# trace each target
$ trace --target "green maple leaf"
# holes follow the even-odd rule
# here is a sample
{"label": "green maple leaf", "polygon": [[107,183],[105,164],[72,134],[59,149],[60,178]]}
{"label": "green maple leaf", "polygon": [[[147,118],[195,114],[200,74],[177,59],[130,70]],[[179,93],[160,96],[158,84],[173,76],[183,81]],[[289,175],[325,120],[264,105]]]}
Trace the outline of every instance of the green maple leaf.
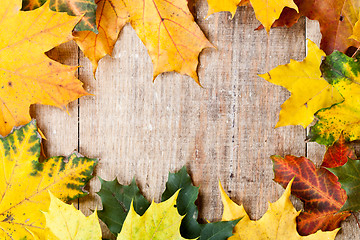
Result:
{"label": "green maple leaf", "polygon": [[142,216],[151,204],[144,198],[134,180],[128,185],[123,185],[119,184],[117,180],[110,181],[106,181],[100,178],[101,186],[101,190],[97,193],[100,197],[103,205],[103,210],[98,211],[98,215],[101,220],[105,223],[111,232],[116,236],[121,230],[126,217],[130,209],[131,203],[132,201],[135,211]]}
{"label": "green maple leaf", "polygon": [[348,159],[347,163],[342,166],[334,168],[328,168],[328,170],[335,174],[338,178],[342,188],[346,191],[347,196],[347,200],[343,206],[339,211],[360,211],[360,161],[356,160]]}

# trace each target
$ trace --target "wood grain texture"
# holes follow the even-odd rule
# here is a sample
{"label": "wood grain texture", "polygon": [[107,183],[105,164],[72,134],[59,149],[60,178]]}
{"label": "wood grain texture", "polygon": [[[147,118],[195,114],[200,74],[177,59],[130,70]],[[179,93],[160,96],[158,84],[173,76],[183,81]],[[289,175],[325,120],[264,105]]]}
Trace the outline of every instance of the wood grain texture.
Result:
{"label": "wood grain texture", "polygon": [[[290,96],[286,89],[273,85],[258,77],[257,73],[264,73],[280,64],[287,64],[291,59],[302,60],[306,52],[305,37],[317,36],[317,29],[303,19],[290,29],[285,28],[273,29],[268,37],[265,31],[253,31],[259,24],[251,8],[239,7],[233,20],[228,12],[215,14],[206,19],[207,5],[203,0],[197,2],[197,21],[209,39],[218,48],[202,51],[198,72],[203,88],[199,87],[191,78],[174,73],[162,74],[152,83],[152,65],[146,49],[129,25],[125,26],[115,47],[113,57],[106,57],[101,60],[94,80],[90,63],[81,53],[79,59],[75,47],[65,46],[71,57],[60,55],[67,63],[80,64],[79,77],[85,84],[85,89],[95,95],[81,98],[78,107],[76,102],[70,105],[70,117],[57,109],[37,106],[32,116],[37,117],[40,127],[48,138],[45,146],[47,155],[67,154],[77,147],[84,156],[101,158],[95,174],[106,180],[112,180],[117,177],[120,183],[128,184],[134,176],[142,191],[149,200],[159,201],[169,172],[177,171],[185,164],[189,169],[195,185],[200,186],[200,219],[215,221],[221,219],[222,207],[217,183],[219,179],[232,199],[244,205],[252,219],[258,219],[266,212],[268,201],[274,201],[281,196],[283,189],[273,181],[272,163],[269,156],[275,154],[305,155],[318,160],[324,151],[313,143],[304,143],[306,132],[300,125],[274,129],[282,103]],[[100,188],[100,181],[95,177],[90,184],[90,195],[80,200],[80,208],[89,215],[89,209],[101,208],[100,200],[95,194]],[[343,224],[345,230],[336,239],[355,239],[359,233],[354,221],[350,220]],[[104,238],[110,238],[110,233],[104,229]],[[302,205],[296,201],[297,208]]]}

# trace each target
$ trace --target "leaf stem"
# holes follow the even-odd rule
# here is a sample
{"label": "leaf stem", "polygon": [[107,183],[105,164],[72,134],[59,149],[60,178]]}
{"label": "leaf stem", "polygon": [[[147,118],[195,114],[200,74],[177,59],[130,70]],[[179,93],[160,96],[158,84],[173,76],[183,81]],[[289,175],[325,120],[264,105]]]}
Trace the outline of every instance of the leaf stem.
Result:
{"label": "leaf stem", "polygon": [[353,59],[359,51],[360,49],[360,48],[357,48],[357,49],[352,56]]}
{"label": "leaf stem", "polygon": [[359,228],[360,228],[360,224],[358,219],[355,214],[355,213],[352,212],[351,214],[353,215],[356,221]]}

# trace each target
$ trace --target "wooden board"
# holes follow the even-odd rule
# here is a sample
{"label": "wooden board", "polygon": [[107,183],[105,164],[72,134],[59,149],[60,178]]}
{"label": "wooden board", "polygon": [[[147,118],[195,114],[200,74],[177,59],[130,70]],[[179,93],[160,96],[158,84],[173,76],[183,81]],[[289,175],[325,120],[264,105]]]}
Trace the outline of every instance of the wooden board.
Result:
{"label": "wooden board", "polygon": [[[122,184],[128,184],[134,176],[147,199],[159,201],[169,171],[174,172],[186,164],[196,185],[200,187],[200,219],[216,221],[221,219],[222,207],[218,187],[219,179],[232,199],[244,205],[253,220],[260,218],[267,209],[267,201],[275,201],[283,192],[283,188],[273,182],[272,163],[269,156],[275,154],[305,155],[319,162],[325,150],[314,143],[305,143],[306,130],[298,126],[275,128],[281,104],[290,96],[286,89],[271,84],[256,76],[279,65],[288,63],[290,59],[302,60],[306,54],[306,37],[319,41],[318,29],[315,23],[302,19],[290,29],[285,28],[273,29],[268,36],[265,31],[253,31],[259,24],[251,8],[239,7],[234,19],[229,13],[217,13],[204,20],[208,6],[202,0],[197,4],[197,21],[216,49],[205,49],[201,55],[198,72],[203,88],[199,87],[191,78],[174,73],[162,74],[152,83],[152,65],[146,49],[129,25],[125,26],[117,43],[112,57],[105,57],[100,63],[95,80],[92,76],[91,64],[76,48],[72,42],[53,52],[66,63],[81,66],[78,76],[92,96],[84,97],[69,106],[70,116],[56,109],[45,107],[36,107],[32,116],[37,118],[40,126],[48,139],[45,145],[47,155],[67,155],[74,149],[87,156],[100,158],[100,162],[96,169],[96,175],[106,180],[112,180],[117,177]],[[96,193],[100,188],[100,181],[95,177],[90,184],[90,195],[80,200],[80,209],[89,214],[89,209],[102,208]],[[336,239],[355,239],[360,232],[351,216],[343,225],[345,232],[340,233]],[[300,209],[301,203],[295,200],[295,205]],[[105,229],[105,237],[112,237]],[[72,55],[60,55],[66,51]]]}

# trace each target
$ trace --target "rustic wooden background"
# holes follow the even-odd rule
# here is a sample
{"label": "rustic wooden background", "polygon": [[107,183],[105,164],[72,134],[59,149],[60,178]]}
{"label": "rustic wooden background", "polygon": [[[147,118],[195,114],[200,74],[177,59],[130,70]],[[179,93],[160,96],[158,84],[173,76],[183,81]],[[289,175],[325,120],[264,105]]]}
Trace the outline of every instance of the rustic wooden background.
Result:
{"label": "rustic wooden background", "polygon": [[[290,59],[301,60],[306,56],[306,37],[320,43],[318,23],[303,19],[291,28],[272,29],[268,37],[265,31],[253,31],[259,24],[252,9],[244,7],[239,8],[234,18],[228,13],[217,13],[206,19],[207,3],[202,0],[197,3],[197,21],[208,38],[218,49],[205,49],[200,55],[199,76],[204,88],[200,88],[191,78],[174,73],[162,74],[152,83],[152,64],[145,48],[130,25],[125,26],[117,43],[112,57],[105,57],[100,63],[95,80],[92,76],[91,65],[72,41],[51,51],[50,56],[66,64],[83,66],[79,69],[79,79],[84,82],[86,90],[95,95],[82,98],[69,106],[70,116],[61,110],[45,106],[34,106],[31,111],[48,140],[44,142],[46,155],[69,155],[74,149],[87,156],[101,159],[95,173],[107,181],[117,177],[120,183],[128,184],[134,176],[145,196],[159,202],[169,171],[174,172],[186,165],[196,186],[200,186],[199,206],[201,219],[221,220],[222,208],[218,185],[220,179],[232,199],[244,205],[253,220],[260,218],[267,209],[267,201],[276,201],[284,189],[273,181],[272,163],[268,156],[275,154],[283,155],[288,154],[307,156],[319,165],[325,149],[316,143],[305,143],[306,130],[299,126],[293,126],[274,129],[281,104],[290,96],[286,89],[271,84],[256,76],[279,65],[288,63]],[[90,195],[79,201],[79,207],[87,214],[96,207],[101,208],[99,197],[95,194],[100,188],[100,181],[95,177],[90,184]],[[352,216],[343,223],[338,239],[359,239],[359,230]],[[302,204],[294,199],[295,205],[300,208]],[[109,232],[105,230],[105,237],[110,237]]]}

